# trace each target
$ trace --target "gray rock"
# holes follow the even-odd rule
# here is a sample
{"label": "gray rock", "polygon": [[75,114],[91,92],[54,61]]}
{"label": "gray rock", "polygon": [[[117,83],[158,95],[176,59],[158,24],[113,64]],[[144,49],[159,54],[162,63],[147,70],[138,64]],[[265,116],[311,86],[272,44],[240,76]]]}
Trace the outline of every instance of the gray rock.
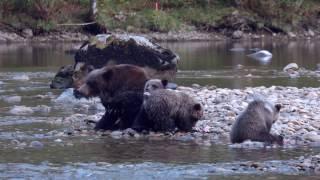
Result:
{"label": "gray rock", "polygon": [[37,149],[40,149],[44,147],[43,143],[42,143],[38,141],[32,141],[29,145],[29,147]]}
{"label": "gray rock", "polygon": [[19,115],[24,115],[31,114],[35,111],[33,111],[32,108],[24,106],[14,106],[9,112],[12,114]]}
{"label": "gray rock", "polygon": [[33,37],[33,33],[32,29],[26,28],[27,29],[23,29],[22,32],[22,36],[26,38],[32,38]]}
{"label": "gray rock", "polygon": [[284,67],[283,70],[285,72],[295,71],[299,70],[299,66],[295,63],[290,63]]}
{"label": "gray rock", "polygon": [[313,32],[310,28],[308,31],[308,35],[312,37],[315,36],[314,30]]}
{"label": "gray rock", "polygon": [[16,103],[21,102],[21,98],[22,100],[21,96],[10,96],[8,97],[4,97],[3,100],[8,103]]}
{"label": "gray rock", "polygon": [[232,39],[241,39],[243,36],[243,32],[239,30],[235,31],[232,33]]}
{"label": "gray rock", "polygon": [[122,131],[113,131],[110,135],[113,137],[118,137],[122,136],[123,132],[122,134]]}
{"label": "gray rock", "polygon": [[30,80],[29,76],[25,74],[22,74],[20,75],[13,76],[12,80],[13,78],[13,80],[26,81]]}
{"label": "gray rock", "polygon": [[296,34],[295,34],[292,32],[288,32],[288,36],[291,38],[296,38]]}
{"label": "gray rock", "polygon": [[310,132],[306,134],[305,134],[304,138],[307,140],[309,140],[313,142],[320,142],[320,134],[319,136],[316,132],[312,131],[314,132]]}

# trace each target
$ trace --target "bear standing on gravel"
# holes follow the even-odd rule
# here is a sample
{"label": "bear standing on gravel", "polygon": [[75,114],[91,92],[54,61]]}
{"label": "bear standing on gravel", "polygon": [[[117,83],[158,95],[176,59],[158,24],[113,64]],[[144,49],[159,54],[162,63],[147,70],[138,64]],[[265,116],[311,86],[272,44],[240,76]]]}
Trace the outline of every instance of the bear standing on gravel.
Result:
{"label": "bear standing on gravel", "polygon": [[106,110],[104,115],[95,126],[96,130],[102,129],[106,130],[125,129],[131,127],[134,120],[140,109],[141,105],[143,101],[143,92],[145,83],[148,79],[146,74],[143,69],[137,66],[132,65],[122,64],[123,65],[106,66],[102,68],[91,71],[86,78],[84,84],[74,91],[74,95],[79,98],[82,97],[90,98],[91,97],[100,97],[101,101],[104,106]]}
{"label": "bear standing on gravel", "polygon": [[247,108],[237,119],[233,125],[230,135],[231,141],[233,143],[241,143],[246,140],[257,141],[269,143],[276,143],[283,146],[283,136],[270,134],[270,131],[273,124],[278,119],[279,113],[281,106],[280,104],[274,105],[269,102],[261,100],[254,100],[249,104]]}
{"label": "bear standing on gravel", "polygon": [[177,128],[178,130],[187,132],[192,130],[196,123],[203,115],[203,110],[201,104],[199,103],[193,98],[184,93],[178,91],[166,89],[154,89],[145,88],[143,104],[135,122],[133,128],[138,131],[145,130],[150,130],[163,132],[168,131],[173,131]]}

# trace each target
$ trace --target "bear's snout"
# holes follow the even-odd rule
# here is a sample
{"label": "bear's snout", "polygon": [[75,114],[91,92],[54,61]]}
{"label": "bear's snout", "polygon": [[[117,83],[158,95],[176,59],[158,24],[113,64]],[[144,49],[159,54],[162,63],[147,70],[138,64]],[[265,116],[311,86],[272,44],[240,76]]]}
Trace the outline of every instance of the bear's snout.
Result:
{"label": "bear's snout", "polygon": [[77,89],[75,89],[73,93],[73,94],[75,97],[75,98],[79,99],[83,97],[86,97]]}
{"label": "bear's snout", "polygon": [[77,99],[84,98],[82,97],[87,98],[88,96],[88,95],[82,92],[81,89],[77,89],[73,90],[73,92],[74,97],[76,97]]}

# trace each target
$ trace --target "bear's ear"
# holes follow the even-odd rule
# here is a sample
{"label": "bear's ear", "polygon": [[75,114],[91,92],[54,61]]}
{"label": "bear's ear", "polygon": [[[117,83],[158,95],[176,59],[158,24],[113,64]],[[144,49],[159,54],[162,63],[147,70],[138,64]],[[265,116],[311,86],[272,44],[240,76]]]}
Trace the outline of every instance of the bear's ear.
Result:
{"label": "bear's ear", "polygon": [[194,105],[193,108],[194,110],[199,111],[201,110],[201,104],[198,103]]}
{"label": "bear's ear", "polygon": [[275,107],[277,111],[280,111],[281,107],[282,107],[281,104],[276,104]]}
{"label": "bear's ear", "polygon": [[168,80],[164,79],[162,80],[161,81],[162,84],[165,88],[168,84]]}
{"label": "bear's ear", "polygon": [[110,79],[113,75],[113,71],[111,69],[107,69],[109,70],[106,70],[106,72],[104,72],[102,76],[104,80],[105,78],[105,80]]}

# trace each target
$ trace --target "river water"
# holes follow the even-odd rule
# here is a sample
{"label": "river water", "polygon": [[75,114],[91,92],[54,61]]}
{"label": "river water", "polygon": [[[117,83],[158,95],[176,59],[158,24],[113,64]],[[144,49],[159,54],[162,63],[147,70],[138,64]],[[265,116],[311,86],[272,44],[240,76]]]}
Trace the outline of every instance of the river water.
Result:
{"label": "river water", "polygon": [[[278,148],[274,149],[232,149],[226,144],[211,144],[172,140],[120,139],[97,136],[75,136],[57,137],[53,134],[66,131],[68,126],[49,123],[59,118],[67,117],[76,113],[83,113],[80,108],[71,103],[58,103],[54,101],[63,91],[49,89],[50,80],[60,66],[73,63],[73,56],[63,52],[71,48],[76,44],[49,44],[36,43],[34,44],[0,44],[0,179],[108,179],[179,179],[183,178],[198,179],[259,179],[263,178],[272,179],[319,179],[315,176],[297,175],[295,171],[281,165],[281,162],[294,160],[301,156],[306,156],[320,153],[320,148],[304,147],[289,149]],[[171,49],[180,55],[179,70],[176,83],[188,86],[195,83],[202,85],[213,85],[223,88],[240,88],[248,86],[267,86],[278,85],[304,87],[308,86],[315,87],[319,86],[319,79],[312,77],[289,78],[285,76],[277,75],[288,63],[295,62],[301,67],[312,70],[316,69],[316,65],[320,62],[320,42],[305,41],[299,42],[259,42],[242,43],[228,42],[199,42],[177,43],[162,43],[162,45]],[[240,169],[238,163],[252,161],[274,164],[275,170],[271,173],[266,174],[250,169]],[[270,62],[263,62],[252,59],[247,56],[250,48],[266,49],[274,54]],[[28,114],[9,113],[14,106],[22,106],[31,107],[34,113]],[[44,146],[40,148],[30,147],[31,141],[39,141]],[[8,97],[21,96],[21,101],[8,101]],[[237,70],[238,64],[242,65],[241,71]]]}

